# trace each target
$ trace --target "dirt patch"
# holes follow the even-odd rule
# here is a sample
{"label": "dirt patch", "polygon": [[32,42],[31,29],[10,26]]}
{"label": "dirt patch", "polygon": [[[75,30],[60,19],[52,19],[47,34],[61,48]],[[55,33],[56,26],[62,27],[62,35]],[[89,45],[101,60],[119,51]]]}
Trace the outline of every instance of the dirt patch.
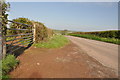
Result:
{"label": "dirt patch", "polygon": [[10,74],[12,78],[115,78],[117,77],[114,71],[113,70],[102,65],[94,59],[90,57],[79,48],[79,47],[72,43],[71,43],[66,46],[58,49],[47,49],[37,48],[31,47],[24,52],[24,54],[20,55],[18,58],[20,61],[21,62],[19,66],[12,72]]}

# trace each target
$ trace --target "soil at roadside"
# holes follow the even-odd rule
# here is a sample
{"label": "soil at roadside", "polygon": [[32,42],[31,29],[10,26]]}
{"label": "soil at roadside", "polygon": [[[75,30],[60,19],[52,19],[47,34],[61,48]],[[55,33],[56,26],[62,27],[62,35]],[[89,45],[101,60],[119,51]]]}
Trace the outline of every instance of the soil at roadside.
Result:
{"label": "soil at roadside", "polygon": [[110,68],[104,66],[94,59],[89,56],[77,46],[71,42],[71,43],[64,47],[55,49],[47,49],[31,47],[28,49],[21,55],[18,58],[16,58],[20,60],[20,64],[19,65],[15,70],[10,73],[11,78],[115,78],[117,77],[114,71]]}

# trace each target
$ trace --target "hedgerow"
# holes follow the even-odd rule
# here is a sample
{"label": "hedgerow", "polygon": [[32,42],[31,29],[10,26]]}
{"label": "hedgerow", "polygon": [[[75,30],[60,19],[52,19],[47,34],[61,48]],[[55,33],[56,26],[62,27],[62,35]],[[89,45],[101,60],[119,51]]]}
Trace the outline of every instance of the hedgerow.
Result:
{"label": "hedgerow", "polygon": [[70,34],[88,34],[95,35],[100,37],[109,38],[113,38],[120,39],[120,34],[119,36],[120,30],[113,30],[109,31],[104,31],[92,32],[75,32]]}
{"label": "hedgerow", "polygon": [[[8,35],[23,34],[27,33],[31,33],[31,29],[33,33],[34,32],[33,29],[35,29],[35,35],[34,33],[35,38],[34,36],[35,40],[35,43],[37,43],[41,41],[45,40],[51,36],[53,35],[53,31],[45,26],[43,23],[31,20],[30,20],[27,18],[16,18],[18,19],[13,19],[13,21],[25,24],[30,25],[28,26],[23,25],[19,24],[13,23],[8,24],[10,25],[10,28],[21,29],[29,29],[27,31],[23,31],[19,30],[21,31],[12,30],[8,30],[7,33]],[[21,36],[22,37],[25,35]]]}
{"label": "hedgerow", "polygon": [[70,34],[68,35],[79,37],[90,39],[101,41],[106,42],[117,44],[120,44],[120,39],[115,38],[111,38],[107,37],[109,38],[101,37],[96,35],[88,34]]}
{"label": "hedgerow", "polygon": [[35,32],[35,43],[37,43],[43,41],[44,41],[48,38],[53,35],[53,31],[45,26],[45,25],[39,22],[37,22],[33,21]]}

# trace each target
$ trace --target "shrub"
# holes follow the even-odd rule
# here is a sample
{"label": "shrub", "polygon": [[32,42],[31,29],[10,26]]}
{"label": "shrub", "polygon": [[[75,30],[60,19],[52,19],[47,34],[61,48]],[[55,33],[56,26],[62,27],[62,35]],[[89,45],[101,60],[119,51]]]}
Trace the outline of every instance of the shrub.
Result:
{"label": "shrub", "polygon": [[13,69],[18,65],[19,61],[17,60],[16,59],[14,55],[9,55],[11,54],[7,55],[5,59],[2,60],[2,75],[5,76],[6,75]]}
{"label": "shrub", "polygon": [[27,31],[23,31],[9,30],[8,29],[7,34],[12,34],[13,35],[23,33],[30,33],[32,31],[30,31],[32,28],[32,22],[27,18],[16,18],[18,19],[13,19],[14,22],[17,22],[29,25],[31,26],[28,26],[24,25],[13,23],[8,24],[10,25],[10,28],[21,29],[29,29]]}
{"label": "shrub", "polygon": [[49,29],[43,24],[42,23],[33,21],[33,23],[35,26],[35,43],[41,42],[42,41],[50,37],[50,35],[51,37],[53,33],[51,29]]}
{"label": "shrub", "polygon": [[[16,18],[18,19],[13,19],[14,22],[17,22],[22,23],[27,25],[15,24],[17,23],[10,23],[9,26],[10,24],[10,28],[21,29],[29,29],[24,31],[19,30],[15,31],[17,30],[7,30],[7,35],[11,35],[22,34],[30,33],[34,32],[34,31],[31,30],[34,29],[35,29],[35,37],[35,43],[37,43],[41,41],[46,40],[48,38],[53,35],[53,31],[52,30],[47,28],[43,23],[31,20],[30,20],[27,18]],[[28,35],[23,35],[19,37],[24,37]],[[25,26],[28,25],[30,26]]]}

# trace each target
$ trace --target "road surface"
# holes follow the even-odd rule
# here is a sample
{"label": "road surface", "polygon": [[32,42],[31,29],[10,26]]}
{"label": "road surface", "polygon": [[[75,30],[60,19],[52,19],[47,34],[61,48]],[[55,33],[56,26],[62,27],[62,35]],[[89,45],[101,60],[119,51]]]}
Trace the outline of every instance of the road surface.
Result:
{"label": "road surface", "polygon": [[118,45],[104,42],[93,40],[83,38],[70,36],[67,36],[73,43],[77,45],[85,52],[90,56],[92,57],[101,63],[105,66],[109,67],[113,69],[117,72],[118,72]]}

